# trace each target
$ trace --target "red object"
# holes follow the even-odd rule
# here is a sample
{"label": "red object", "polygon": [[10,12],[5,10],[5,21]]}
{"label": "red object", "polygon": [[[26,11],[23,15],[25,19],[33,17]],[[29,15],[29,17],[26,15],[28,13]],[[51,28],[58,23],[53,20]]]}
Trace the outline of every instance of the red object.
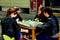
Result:
{"label": "red object", "polygon": [[30,7],[32,11],[33,9],[33,2],[30,0]]}
{"label": "red object", "polygon": [[[32,11],[35,7],[36,9],[36,2],[39,8],[40,4],[41,5],[43,0],[37,0],[37,3],[36,0],[30,0],[30,7]],[[35,3],[34,4],[34,2],[35,2]]]}
{"label": "red object", "polygon": [[36,9],[36,0],[30,0],[30,7],[32,11],[35,7]]}
{"label": "red object", "polygon": [[38,0],[38,4],[37,2],[39,8],[40,4],[41,5],[43,0]]}

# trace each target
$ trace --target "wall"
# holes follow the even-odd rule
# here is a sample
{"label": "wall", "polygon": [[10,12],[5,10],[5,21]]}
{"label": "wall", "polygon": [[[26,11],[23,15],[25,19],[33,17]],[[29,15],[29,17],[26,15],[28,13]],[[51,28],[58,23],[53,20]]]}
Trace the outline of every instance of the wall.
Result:
{"label": "wall", "polygon": [[30,0],[0,0],[0,6],[17,6],[27,8],[29,8],[30,2]]}

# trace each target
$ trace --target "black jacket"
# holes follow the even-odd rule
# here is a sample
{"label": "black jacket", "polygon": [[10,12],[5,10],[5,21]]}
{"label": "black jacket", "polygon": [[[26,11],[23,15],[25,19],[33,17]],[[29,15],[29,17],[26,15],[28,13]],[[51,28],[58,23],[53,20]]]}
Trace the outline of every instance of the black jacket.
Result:
{"label": "black jacket", "polygon": [[11,37],[15,37],[16,36],[17,37],[16,33],[17,35],[17,31],[20,31],[20,29],[16,22],[13,18],[9,17],[6,17],[1,20],[2,32],[2,36],[4,34],[10,36]]}
{"label": "black jacket", "polygon": [[45,19],[47,19],[44,15],[40,16],[42,15],[38,16],[38,14],[37,14],[34,19],[38,18],[39,22],[46,22],[47,20]]}
{"label": "black jacket", "polygon": [[53,36],[55,34],[59,32],[59,24],[57,18],[55,16],[51,15],[48,19],[47,17],[47,22],[42,25],[39,25],[36,27],[41,29],[40,32],[42,30],[43,31],[40,35],[44,34],[49,36]]}
{"label": "black jacket", "polygon": [[17,21],[22,21],[23,20],[20,15],[16,15],[18,16],[14,18],[16,21],[17,17],[19,20]]}

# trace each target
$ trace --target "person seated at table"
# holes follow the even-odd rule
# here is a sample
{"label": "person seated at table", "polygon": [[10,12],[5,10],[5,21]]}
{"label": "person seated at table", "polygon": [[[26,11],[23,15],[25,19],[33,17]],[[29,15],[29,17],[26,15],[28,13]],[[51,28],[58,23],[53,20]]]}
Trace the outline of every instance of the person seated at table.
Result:
{"label": "person seated at table", "polygon": [[[14,7],[14,9],[17,13],[17,17],[14,18],[19,25],[21,23],[19,22],[24,22],[24,21],[19,14],[20,14],[21,10],[17,7]],[[20,32],[22,34],[19,30],[18,35],[18,39],[20,39]],[[26,30],[29,31],[26,29],[22,29],[21,27],[21,30],[25,31],[24,33],[26,33]]]}
{"label": "person seated at table", "polygon": [[43,14],[43,11],[44,7],[41,7],[39,6],[37,15],[36,15],[34,19],[36,20],[34,21],[45,22],[46,22],[46,18]]}
{"label": "person seated at table", "polygon": [[[55,34],[59,32],[59,24],[57,18],[52,14],[53,12],[51,8],[47,7],[45,8],[44,8],[43,12],[44,10],[44,15],[47,19],[47,23],[46,21],[43,25],[38,25],[37,28],[39,28],[41,33],[35,37],[37,38],[35,39],[40,40],[58,40],[58,39],[53,37]],[[41,32],[41,31],[42,31],[43,32]]]}
{"label": "person seated at table", "polygon": [[2,18],[1,23],[2,28],[2,32],[3,40],[18,40],[17,36],[18,38],[17,32],[20,31],[20,27],[16,24],[18,23],[12,18],[14,18],[18,15],[17,14],[14,10],[11,9],[13,8],[8,8],[7,10],[6,17]]}
{"label": "person seated at table", "polygon": [[18,24],[19,21],[23,22],[24,21],[21,17],[20,15],[21,11],[18,7],[14,7],[14,8],[18,15],[17,14],[17,18],[16,16],[15,19],[17,22]]}
{"label": "person seated at table", "polygon": [[[43,23],[47,22],[47,18],[44,16],[43,11],[44,7],[39,6],[37,15],[36,15],[34,19],[36,20],[34,21],[38,21]],[[36,28],[35,32],[37,36],[40,32],[40,29],[38,28]]]}
{"label": "person seated at table", "polygon": [[[39,6],[37,15],[35,16],[34,21],[45,22],[47,21],[45,16],[43,15],[43,11],[44,7]],[[39,29],[40,31],[39,27],[38,29],[37,27],[35,31],[36,35],[40,33]],[[31,38],[30,35],[32,34],[30,29],[28,34],[29,36],[27,37]]]}
{"label": "person seated at table", "polygon": [[43,7],[40,7],[39,5],[38,12],[35,17],[34,19],[36,19],[40,18],[40,15],[42,12]]}

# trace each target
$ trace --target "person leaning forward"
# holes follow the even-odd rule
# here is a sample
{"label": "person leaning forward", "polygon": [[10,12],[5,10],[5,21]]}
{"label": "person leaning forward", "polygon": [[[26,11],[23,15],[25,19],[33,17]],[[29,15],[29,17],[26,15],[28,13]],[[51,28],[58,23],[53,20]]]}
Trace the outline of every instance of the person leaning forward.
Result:
{"label": "person leaning forward", "polygon": [[17,38],[18,40],[17,35],[18,37],[17,32],[20,31],[20,29],[18,25],[17,24],[17,23],[13,18],[17,16],[16,12],[13,10],[11,9],[13,8],[8,8],[7,10],[7,14],[5,14],[9,16],[7,18],[7,16],[3,18],[2,19],[1,21],[2,33],[3,40],[17,40]]}

